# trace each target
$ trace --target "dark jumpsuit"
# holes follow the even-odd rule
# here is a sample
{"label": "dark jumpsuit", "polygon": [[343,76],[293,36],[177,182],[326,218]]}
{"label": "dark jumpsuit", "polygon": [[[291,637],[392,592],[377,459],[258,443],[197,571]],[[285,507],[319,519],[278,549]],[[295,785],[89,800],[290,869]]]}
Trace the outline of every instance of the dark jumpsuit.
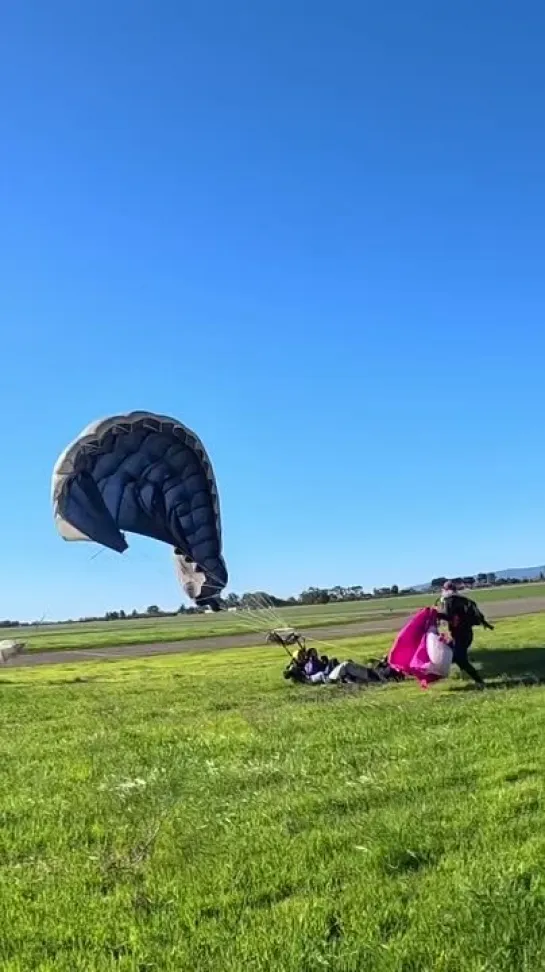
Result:
{"label": "dark jumpsuit", "polygon": [[[468,653],[473,641],[473,625],[466,609],[469,604],[468,599],[458,595],[446,597],[441,608],[438,613],[439,618],[447,622],[452,641],[453,655],[453,662],[458,666],[460,670],[466,673],[478,684],[484,684],[484,680],[469,660]],[[476,622],[488,627],[486,620],[481,614],[482,621]]]}

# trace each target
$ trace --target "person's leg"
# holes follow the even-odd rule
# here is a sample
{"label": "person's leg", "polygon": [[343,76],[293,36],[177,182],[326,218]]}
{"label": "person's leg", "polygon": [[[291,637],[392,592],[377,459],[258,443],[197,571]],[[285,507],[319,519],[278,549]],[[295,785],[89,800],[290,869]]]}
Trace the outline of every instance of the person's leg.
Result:
{"label": "person's leg", "polygon": [[473,638],[471,633],[471,637],[466,637],[462,639],[454,639],[453,646],[453,661],[458,667],[462,671],[469,675],[475,683],[482,686],[485,684],[480,674],[470,662],[468,656],[468,652],[472,642]]}
{"label": "person's leg", "polygon": [[358,664],[350,660],[347,663],[344,675],[354,681],[361,682],[368,681],[367,671],[365,667]]}
{"label": "person's leg", "polygon": [[309,681],[313,684],[322,684],[327,681],[327,677],[323,671],[320,671],[315,673],[309,677]]}
{"label": "person's leg", "polygon": [[333,683],[343,681],[345,677],[346,666],[348,665],[348,662],[343,662],[336,665],[330,672],[327,678],[328,681]]}

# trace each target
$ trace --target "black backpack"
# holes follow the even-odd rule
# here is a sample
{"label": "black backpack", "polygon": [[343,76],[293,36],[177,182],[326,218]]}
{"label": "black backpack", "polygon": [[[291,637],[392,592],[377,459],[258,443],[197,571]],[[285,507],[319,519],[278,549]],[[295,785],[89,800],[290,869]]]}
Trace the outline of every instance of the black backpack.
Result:
{"label": "black backpack", "polygon": [[475,601],[465,596],[455,594],[450,597],[446,598],[443,607],[448,619],[453,616],[458,616],[468,626],[473,627],[482,625],[486,620]]}

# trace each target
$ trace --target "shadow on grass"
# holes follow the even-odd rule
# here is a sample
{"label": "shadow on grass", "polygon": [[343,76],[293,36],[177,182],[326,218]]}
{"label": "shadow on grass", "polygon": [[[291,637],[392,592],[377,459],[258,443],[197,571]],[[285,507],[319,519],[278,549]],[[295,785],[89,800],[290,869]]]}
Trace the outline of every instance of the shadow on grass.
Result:
{"label": "shadow on grass", "polygon": [[[505,646],[494,650],[477,650],[470,652],[470,659],[485,679],[487,691],[494,689],[504,689],[545,684],[545,646],[522,648]],[[451,691],[480,691],[479,687],[464,675],[459,684],[452,687]]]}

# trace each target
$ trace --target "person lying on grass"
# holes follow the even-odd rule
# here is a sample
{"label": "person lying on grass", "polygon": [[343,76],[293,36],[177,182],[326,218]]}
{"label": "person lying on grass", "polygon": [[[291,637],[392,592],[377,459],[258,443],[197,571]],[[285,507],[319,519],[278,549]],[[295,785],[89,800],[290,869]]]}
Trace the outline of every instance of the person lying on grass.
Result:
{"label": "person lying on grass", "polygon": [[284,678],[308,684],[324,684],[345,683],[360,684],[381,683],[389,681],[400,681],[404,679],[403,675],[391,668],[386,658],[379,660],[375,664],[363,665],[350,659],[341,663],[335,658],[330,659],[325,655],[319,657],[315,649],[311,648],[302,653],[296,652],[284,672]]}
{"label": "person lying on grass", "polygon": [[459,669],[469,675],[479,687],[484,687],[485,683],[482,677],[469,660],[468,653],[474,638],[473,628],[479,626],[489,630],[494,630],[493,626],[487,620],[474,601],[469,598],[459,594],[453,582],[447,582],[443,587],[441,596],[436,604],[438,605],[437,612],[438,619],[446,622],[448,626],[453,654],[453,661]]}
{"label": "person lying on grass", "polygon": [[333,669],[339,664],[336,658],[330,660],[327,655],[319,656],[316,650],[313,646],[306,648],[299,648],[293,655],[289,663],[284,670],[284,676],[286,679],[290,678],[295,681],[306,682],[317,682],[324,681]]}

